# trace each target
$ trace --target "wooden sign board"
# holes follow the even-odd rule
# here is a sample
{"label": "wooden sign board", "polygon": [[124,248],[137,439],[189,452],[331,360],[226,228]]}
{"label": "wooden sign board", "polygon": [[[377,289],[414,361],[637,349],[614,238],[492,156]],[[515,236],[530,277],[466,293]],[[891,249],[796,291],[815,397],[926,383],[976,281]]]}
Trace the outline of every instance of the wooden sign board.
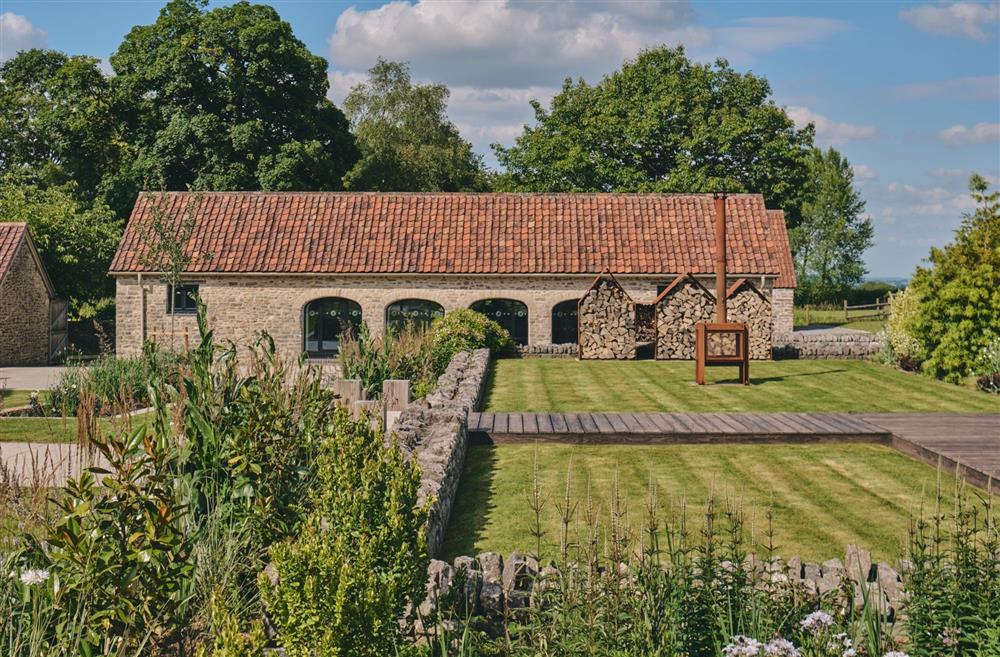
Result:
{"label": "wooden sign board", "polygon": [[705,368],[713,366],[737,366],[739,370],[739,379],[742,384],[749,385],[749,337],[747,325],[740,323],[697,323],[696,328],[696,383],[702,386],[705,382]]}

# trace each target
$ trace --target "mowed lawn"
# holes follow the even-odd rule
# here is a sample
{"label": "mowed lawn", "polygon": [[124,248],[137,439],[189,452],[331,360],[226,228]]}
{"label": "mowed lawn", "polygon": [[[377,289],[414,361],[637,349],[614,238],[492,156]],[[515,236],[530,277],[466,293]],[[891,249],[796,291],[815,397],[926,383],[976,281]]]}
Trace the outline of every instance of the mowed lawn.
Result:
{"label": "mowed lawn", "polygon": [[960,412],[1000,412],[1000,398],[966,387],[958,386],[862,361],[794,360],[752,362],[750,368],[751,386],[736,385],[736,368],[708,368],[707,381],[726,385],[694,385],[694,362],[679,361],[581,361],[565,358],[529,358],[497,360],[485,404],[486,411],[511,412]]}
{"label": "mowed lawn", "polygon": [[[536,455],[543,496],[543,556],[557,556],[561,506],[568,470],[571,474],[571,498],[577,505],[570,532],[571,542],[579,543],[585,539],[587,526],[583,518],[589,481],[603,536],[609,524],[609,495],[616,475],[633,530],[640,531],[644,518],[650,480],[655,483],[664,519],[685,502],[689,529],[696,534],[703,522],[704,503],[713,490],[722,510],[727,499],[742,506],[748,533],[764,544],[767,508],[773,509],[774,546],[779,555],[819,560],[843,556],[845,546],[852,541],[868,548],[880,559],[894,559],[904,555],[910,514],[933,510],[939,472],[883,446],[860,444],[754,445],[588,446],[548,444],[471,445],[444,547],[445,558],[491,550],[507,555],[514,550],[534,552],[533,515],[527,501]],[[950,505],[955,489],[955,478],[941,474],[944,502]]]}
{"label": "mowed lawn", "polygon": [[32,391],[28,390],[4,389],[0,391],[0,410],[24,406],[28,404]]}
{"label": "mowed lawn", "polygon": [[[78,426],[76,417],[63,418],[59,417],[12,417],[10,418],[0,418],[0,442],[40,442],[45,443],[76,442],[78,433]],[[123,430],[127,428],[124,418],[101,418],[99,422],[101,430],[108,433],[118,430]],[[139,423],[144,421],[143,416],[137,416],[132,419],[132,427]]]}

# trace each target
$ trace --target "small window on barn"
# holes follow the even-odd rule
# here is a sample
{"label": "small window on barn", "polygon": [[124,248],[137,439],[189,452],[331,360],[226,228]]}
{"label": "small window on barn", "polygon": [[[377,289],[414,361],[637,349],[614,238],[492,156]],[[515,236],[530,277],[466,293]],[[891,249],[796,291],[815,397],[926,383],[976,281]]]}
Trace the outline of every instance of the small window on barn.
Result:
{"label": "small window on barn", "polygon": [[473,311],[479,312],[497,323],[509,332],[514,343],[520,345],[528,345],[528,311],[526,305],[519,301],[507,299],[488,299],[473,303],[470,307]]}
{"label": "small window on barn", "polygon": [[416,330],[426,330],[433,320],[444,315],[444,309],[439,303],[422,299],[404,299],[391,303],[386,310],[386,320],[388,328],[396,335],[400,334],[407,326],[411,326]]}
{"label": "small window on barn", "polygon": [[175,286],[168,286],[167,303],[167,313],[180,314],[194,314],[196,311],[196,303],[195,299],[199,292],[199,284],[182,284]]}
{"label": "small window on barn", "polygon": [[556,304],[552,311],[552,344],[574,344],[578,342],[578,299],[573,299]]}
{"label": "small window on barn", "polygon": [[362,309],[358,303],[349,299],[337,297],[328,297],[311,301],[304,307],[304,349],[311,357],[330,357],[339,354],[340,338],[346,332],[356,335],[362,324]]}

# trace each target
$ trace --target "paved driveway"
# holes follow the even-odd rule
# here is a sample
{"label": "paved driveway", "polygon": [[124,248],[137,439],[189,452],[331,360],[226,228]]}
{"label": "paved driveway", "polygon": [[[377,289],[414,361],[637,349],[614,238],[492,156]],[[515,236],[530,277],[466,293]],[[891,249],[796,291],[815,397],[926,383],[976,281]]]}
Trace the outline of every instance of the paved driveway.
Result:
{"label": "paved driveway", "polygon": [[0,388],[28,390],[40,390],[48,388],[57,382],[62,372],[67,368],[63,366],[40,366],[36,367],[0,367]]}

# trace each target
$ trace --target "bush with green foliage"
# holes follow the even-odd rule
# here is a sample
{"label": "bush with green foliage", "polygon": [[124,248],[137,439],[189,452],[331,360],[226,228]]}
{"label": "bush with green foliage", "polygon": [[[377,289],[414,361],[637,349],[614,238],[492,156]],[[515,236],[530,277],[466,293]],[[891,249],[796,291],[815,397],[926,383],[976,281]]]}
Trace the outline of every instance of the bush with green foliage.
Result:
{"label": "bush with green foliage", "polygon": [[161,350],[151,343],[146,343],[141,355],[136,357],[119,357],[112,354],[105,355],[90,363],[72,365],[62,372],[59,379],[44,395],[43,408],[46,413],[70,416],[76,414],[82,398],[92,399],[97,413],[104,415],[123,413],[147,406],[149,402],[148,390],[151,381],[162,378],[166,372],[177,369],[181,356]]}
{"label": "bush with green foliage", "polygon": [[467,309],[459,309],[447,312],[443,317],[435,319],[431,326],[430,333],[432,356],[435,367],[439,373],[444,371],[451,359],[459,352],[489,347],[492,357],[506,356],[514,353],[514,345],[508,332],[498,324],[480,313]]}
{"label": "bush with green foliage", "polygon": [[381,396],[383,381],[394,379],[410,379],[414,396],[419,398],[428,393],[435,383],[437,376],[432,358],[430,338],[427,333],[409,325],[398,334],[388,329],[381,335],[372,337],[367,324],[363,324],[356,337],[350,332],[345,332],[341,337],[339,355],[342,375],[346,378],[361,380],[369,399],[377,399]]}
{"label": "bush with green foliage", "polygon": [[309,499],[311,511],[297,537],[272,547],[270,553],[277,579],[275,583],[265,575],[260,576],[261,593],[269,616],[278,629],[280,643],[291,657],[310,657],[314,655],[347,655],[380,657],[392,653],[401,636],[399,620],[407,601],[421,599],[428,560],[425,533],[426,508],[416,505],[421,476],[415,461],[406,461],[397,445],[386,446],[381,430],[373,428],[367,418],[353,423],[342,410],[335,418],[333,436],[323,444],[317,462],[317,480]]}
{"label": "bush with green foliage", "polygon": [[980,359],[977,371],[979,375],[977,379],[977,386],[980,390],[1000,394],[1000,337],[995,339],[984,349]]}
{"label": "bush with green foliage", "polygon": [[974,374],[983,350],[994,340],[1000,337],[1000,191],[988,192],[988,182],[974,173],[970,180],[970,189],[977,206],[974,212],[965,216],[951,244],[931,250],[928,267],[918,267],[908,287],[919,301],[919,308],[906,328],[921,345],[920,355],[923,371],[938,378],[957,383]]}

